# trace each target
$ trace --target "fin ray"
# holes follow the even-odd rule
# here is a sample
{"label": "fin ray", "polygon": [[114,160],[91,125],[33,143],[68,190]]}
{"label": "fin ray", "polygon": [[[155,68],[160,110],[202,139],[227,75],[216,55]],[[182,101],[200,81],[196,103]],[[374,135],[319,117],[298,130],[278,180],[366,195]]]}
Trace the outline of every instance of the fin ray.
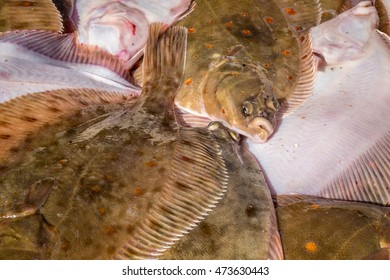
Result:
{"label": "fin ray", "polygon": [[77,43],[76,36],[75,34],[59,34],[42,30],[24,30],[22,31],[13,31],[0,34],[0,43],[12,43],[32,51],[51,58],[57,60],[73,63],[89,64],[101,66],[109,69],[127,81],[132,82],[129,69],[125,63],[118,58],[103,50],[95,46],[90,46]]}
{"label": "fin ray", "polygon": [[[199,223],[216,205],[223,196],[227,186],[228,178],[226,167],[220,152],[221,146],[202,129],[189,129],[183,128],[179,132],[177,145],[174,150],[174,155],[171,170],[158,200],[122,249],[118,251],[116,257],[121,259],[132,258],[157,258],[163,254],[165,250],[173,245],[176,241],[187,233]],[[195,175],[199,174],[198,169],[202,169],[207,188]],[[186,157],[194,150],[198,151],[190,158]],[[210,164],[216,167],[212,169],[204,167]],[[185,192],[177,192],[184,188]],[[154,237],[158,234],[158,238]]]}

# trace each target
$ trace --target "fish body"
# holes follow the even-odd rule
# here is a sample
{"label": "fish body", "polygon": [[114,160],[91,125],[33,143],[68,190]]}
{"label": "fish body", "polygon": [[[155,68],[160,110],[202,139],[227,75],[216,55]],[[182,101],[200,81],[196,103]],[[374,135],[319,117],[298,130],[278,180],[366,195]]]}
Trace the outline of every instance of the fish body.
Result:
{"label": "fish body", "polygon": [[389,38],[384,34],[376,30],[378,17],[375,8],[368,2],[363,2],[356,7],[312,29],[313,48],[325,61],[325,67],[316,73],[313,95],[294,113],[283,118],[275,134],[267,143],[260,145],[248,142],[249,149],[258,159],[272,189],[275,194],[286,194],[295,193],[350,200],[369,201],[381,204],[388,204],[390,200],[389,183],[389,126],[390,112],[387,107],[390,101],[389,79],[383,78],[389,75],[390,66]]}
{"label": "fish body", "polygon": [[16,97],[36,92],[64,88],[90,88],[121,92],[127,96],[136,96],[140,94],[140,88],[134,85],[127,65],[112,55],[95,47],[77,44],[75,34],[59,34],[41,30],[43,31],[11,31],[0,34],[0,47],[2,51],[0,55],[0,102],[4,102]]}
{"label": "fish body", "polygon": [[34,0],[30,1],[8,0],[0,0],[0,32],[3,32],[13,30],[44,30],[56,32],[60,32],[63,30],[63,26],[61,16],[56,7],[51,0]]}
{"label": "fish body", "polygon": [[78,33],[78,38],[81,43],[92,45],[96,45],[106,50],[127,62],[129,66],[134,64],[140,57],[148,36],[149,24],[157,22],[165,23],[168,27],[192,10],[190,0],[158,1],[148,1],[127,0],[123,1],[101,0],[97,1],[79,0],[73,3],[74,9],[72,13]]}
{"label": "fish body", "polygon": [[[260,248],[245,248],[251,252],[240,252],[233,256],[260,258],[280,257],[280,241],[275,226],[275,217],[270,195],[255,161],[246,154],[240,152],[235,134],[230,132],[219,123],[213,123],[204,128],[188,128],[175,121],[173,98],[182,80],[185,56],[186,34],[184,27],[173,27],[162,35],[166,27],[160,24],[152,24],[143,62],[144,84],[140,97],[117,104],[109,102],[112,94],[101,90],[83,89],[57,90],[16,98],[0,106],[1,116],[9,118],[0,123],[2,147],[21,133],[20,139],[1,161],[1,198],[0,213],[6,213],[7,228],[18,232],[18,228],[7,216],[27,220],[34,215],[43,216],[45,232],[33,230],[31,234],[41,240],[40,246],[31,247],[29,251],[41,253],[43,259],[138,259],[163,258],[166,251],[199,225],[225,196],[228,187],[234,188],[233,197],[238,195],[236,188],[246,186],[242,179],[233,177],[242,162],[246,162],[247,172],[252,173],[250,189],[258,196],[248,198],[246,207],[237,207],[236,218],[246,217],[239,233],[235,228],[229,230],[234,236],[241,232],[240,236],[253,238]],[[42,199],[28,199],[36,202],[35,211],[21,212],[14,206],[23,204],[31,186],[39,186],[36,182],[44,182],[50,178],[53,182],[49,196],[41,195]],[[197,258],[229,258],[242,241],[239,237],[221,245],[232,248],[210,255],[197,251]],[[7,130],[9,124],[17,120],[25,125],[41,124],[26,137],[23,130]],[[68,108],[62,117],[54,121],[45,119],[63,108]],[[7,258],[7,250],[13,246],[7,238],[4,242],[2,258]],[[168,258],[188,258],[195,253],[190,250],[188,254],[170,254]],[[190,238],[189,245],[182,241],[179,246],[190,247],[200,239]],[[223,211],[217,219],[223,225],[225,216]],[[274,244],[279,246],[273,255],[269,252]],[[215,230],[211,222],[210,231]]]}
{"label": "fish body", "polygon": [[273,1],[211,1],[199,0],[193,13],[179,23],[189,29],[189,47],[185,75],[185,82],[174,101],[181,112],[184,120],[190,125],[199,125],[207,123],[210,119],[222,122],[228,127],[256,142],[264,142],[273,133],[276,113],[279,109],[279,102],[271,98],[283,99],[291,95],[301,72],[309,71],[309,62],[306,67],[301,67],[301,55],[310,60],[308,37],[303,34],[295,34],[290,28],[285,10]]}
{"label": "fish body", "polygon": [[388,252],[390,248],[390,209],[386,207],[363,203],[325,199],[316,197],[293,195],[276,196],[276,208],[279,228],[281,235],[286,259],[300,260],[305,259],[329,260],[334,259],[339,260],[379,259],[388,259]]}

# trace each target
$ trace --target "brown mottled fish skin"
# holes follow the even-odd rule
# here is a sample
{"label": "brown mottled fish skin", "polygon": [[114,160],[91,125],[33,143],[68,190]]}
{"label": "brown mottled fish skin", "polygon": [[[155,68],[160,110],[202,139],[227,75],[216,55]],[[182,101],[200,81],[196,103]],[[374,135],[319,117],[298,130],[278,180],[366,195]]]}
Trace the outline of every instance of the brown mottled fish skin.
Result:
{"label": "brown mottled fish skin", "polygon": [[221,121],[230,128],[258,142],[264,142],[272,132],[274,124],[274,116],[280,105],[270,100],[277,98],[283,98],[291,94],[299,72],[299,46],[288,26],[281,10],[273,1],[211,1],[199,0],[193,13],[188,16],[179,24],[189,29],[189,43],[184,83],[175,100],[177,106],[187,112],[211,119]]}
{"label": "brown mottled fish skin", "polygon": [[[229,170],[232,170],[226,193],[224,197],[213,212],[193,230],[164,254],[164,259],[283,259],[283,251],[277,227],[274,206],[263,175],[260,170],[257,163],[250,154],[242,150],[234,150],[234,145],[223,150],[223,156],[226,160]],[[236,158],[238,153],[240,157]]]}
{"label": "brown mottled fish skin", "polygon": [[[144,62],[144,85],[142,94],[136,101],[119,104],[103,102],[99,105],[86,106],[88,99],[106,95],[104,91],[68,89],[69,93],[79,94],[80,108],[77,113],[58,118],[57,122],[47,124],[26,138],[24,142],[11,150],[11,154],[0,163],[0,194],[1,200],[0,213],[19,213],[14,205],[35,204],[40,208],[23,217],[26,221],[35,215],[42,215],[44,232],[32,228],[28,235],[43,242],[30,247],[27,255],[18,254],[18,258],[42,257],[48,259],[138,259],[162,258],[165,251],[199,224],[218,204],[223,198],[231,178],[237,171],[230,169],[237,165],[239,158],[224,157],[225,151],[239,151],[236,136],[218,124],[213,124],[206,128],[186,128],[175,122],[173,98],[181,82],[184,68],[186,33],[182,27],[173,27],[161,36],[164,26],[153,24],[150,32],[151,36],[146,47]],[[44,181],[54,179],[54,184],[48,197],[45,191],[38,191],[36,183]],[[13,246],[10,241],[0,239],[8,245],[1,248],[3,258],[8,258],[8,249]],[[33,100],[27,99],[31,114],[37,106]],[[19,228],[16,224],[9,224],[9,228],[17,233]],[[2,218],[8,222],[16,220]],[[8,139],[13,137],[11,130]],[[40,104],[42,100],[38,99],[36,103]],[[14,118],[21,118],[17,113]]]}
{"label": "brown mottled fish skin", "polygon": [[33,0],[29,1],[9,0],[0,0],[0,32],[12,30],[46,30],[56,32],[61,32],[63,28],[61,16],[56,7],[51,0]]}
{"label": "brown mottled fish skin", "polygon": [[277,206],[276,208],[278,223],[285,255],[286,259],[363,259],[388,258],[388,252],[390,244],[390,208],[365,203],[331,200],[308,196],[281,195],[276,197]]}

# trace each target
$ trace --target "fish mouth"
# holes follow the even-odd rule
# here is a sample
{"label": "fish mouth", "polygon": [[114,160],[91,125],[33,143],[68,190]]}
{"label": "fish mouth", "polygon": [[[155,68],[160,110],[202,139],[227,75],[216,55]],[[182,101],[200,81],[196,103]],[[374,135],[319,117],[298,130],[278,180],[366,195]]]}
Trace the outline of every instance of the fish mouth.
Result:
{"label": "fish mouth", "polygon": [[274,125],[267,119],[263,117],[257,117],[250,123],[250,127],[257,131],[256,135],[254,137],[253,134],[250,138],[253,142],[260,143],[265,143],[272,134],[274,131]]}

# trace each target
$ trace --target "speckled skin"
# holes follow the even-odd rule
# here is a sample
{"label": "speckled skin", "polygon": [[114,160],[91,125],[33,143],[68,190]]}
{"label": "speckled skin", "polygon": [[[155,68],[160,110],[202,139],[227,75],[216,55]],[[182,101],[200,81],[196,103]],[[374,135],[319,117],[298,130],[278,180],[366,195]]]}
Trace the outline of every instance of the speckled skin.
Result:
{"label": "speckled skin", "polygon": [[[381,250],[388,250],[390,243],[390,211],[389,207],[378,206],[369,204],[341,201],[335,201],[311,197],[304,197],[276,208],[279,227],[286,259],[357,259],[370,258],[370,255]],[[288,196],[279,196],[276,201],[279,201],[289,197]]]}

